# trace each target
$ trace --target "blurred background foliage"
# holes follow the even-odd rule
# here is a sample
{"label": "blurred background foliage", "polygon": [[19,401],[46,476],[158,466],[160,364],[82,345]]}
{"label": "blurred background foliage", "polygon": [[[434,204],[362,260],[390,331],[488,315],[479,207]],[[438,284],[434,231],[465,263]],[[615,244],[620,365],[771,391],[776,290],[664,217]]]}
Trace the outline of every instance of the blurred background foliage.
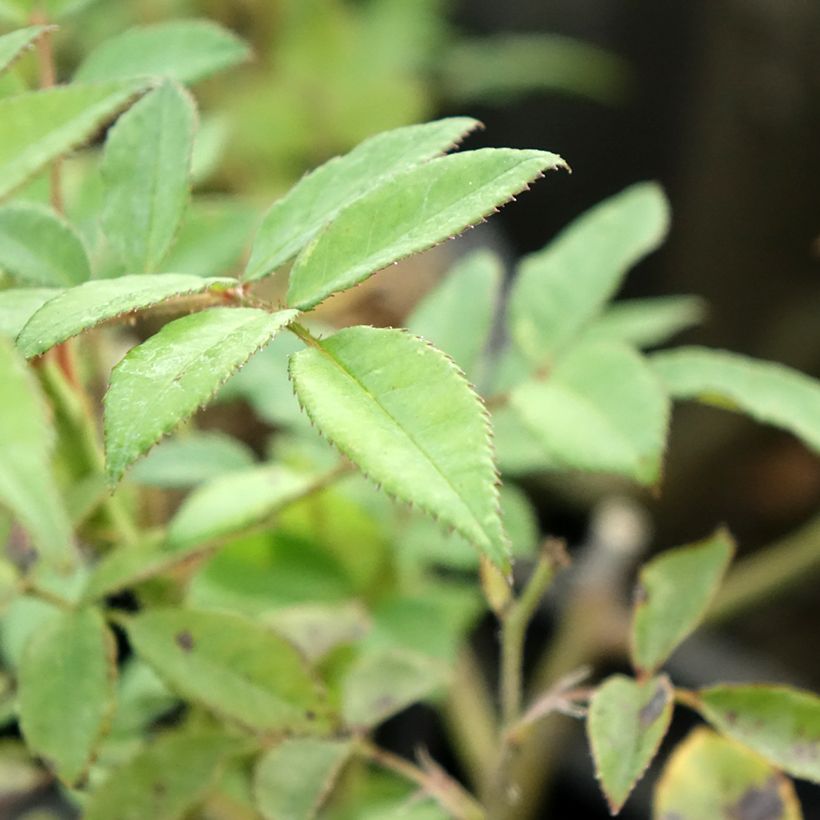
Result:
{"label": "blurred background foliage", "polygon": [[[60,78],[67,78],[95,45],[131,26],[191,15],[216,19],[250,42],[255,54],[248,64],[198,87],[203,127],[195,158],[198,194],[168,265],[207,275],[235,270],[253,233],[256,213],[309,169],[380,130],[454,113],[477,115],[487,127],[469,143],[545,148],[561,153],[574,169],[571,177],[556,177],[456,244],[432,252],[330,304],[325,321],[399,324],[464,246],[491,245],[509,260],[540,247],[581,211],[638,179],[660,179],[672,202],[673,228],[668,244],[631,274],[623,296],[697,293],[710,305],[707,321],[682,339],[778,360],[820,377],[820,48],[820,4],[796,0],[548,0],[103,0],[88,0],[57,36]],[[520,484],[538,511],[541,531],[567,537],[573,545],[601,538],[600,521],[623,522],[606,505],[626,493],[644,528],[634,539],[653,550],[693,540],[725,521],[746,555],[812,520],[820,505],[820,463],[790,436],[739,417],[689,405],[676,411],[662,495],[654,497],[610,479],[527,477]],[[677,672],[692,677],[767,678],[820,690],[820,655],[814,650],[820,606],[813,577],[800,587],[723,626],[681,656]],[[603,816],[580,742],[565,748],[555,799],[590,817]],[[392,745],[411,751],[421,729],[438,757],[447,758],[433,714],[421,708],[387,726]],[[227,403],[206,415],[204,425],[230,431],[262,451],[268,428]],[[73,214],[93,213],[96,193],[79,158],[66,163],[66,185]],[[0,94],[12,93],[36,73],[32,57],[2,82]],[[247,542],[216,561],[211,574],[231,575],[231,560],[256,548]],[[554,617],[545,611],[532,638],[533,652],[549,639]],[[820,809],[809,787],[800,785],[807,818]],[[478,647],[489,646],[493,627],[489,621],[477,635]],[[297,510],[290,525],[304,540],[306,523]],[[625,817],[647,817],[640,795]],[[198,591],[204,601],[214,594],[204,573]],[[15,763],[11,756],[2,777],[16,778]],[[246,584],[241,561],[236,566],[238,588]]]}

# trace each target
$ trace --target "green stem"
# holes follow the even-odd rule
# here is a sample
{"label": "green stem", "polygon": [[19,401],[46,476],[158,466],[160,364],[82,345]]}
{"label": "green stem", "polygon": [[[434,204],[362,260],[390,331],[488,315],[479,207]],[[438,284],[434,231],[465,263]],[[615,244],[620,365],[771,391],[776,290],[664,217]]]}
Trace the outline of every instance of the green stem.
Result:
{"label": "green stem", "polygon": [[461,820],[485,820],[486,814],[476,799],[458,783],[437,767],[433,770],[427,772],[406,759],[379,747],[367,740],[363,740],[359,749],[371,761],[381,767],[393,772],[417,785],[427,794],[432,797],[452,816]]}
{"label": "green stem", "polygon": [[800,585],[810,582],[820,574],[820,516],[800,529],[778,542],[740,561],[728,576],[707,615],[707,622],[721,622],[738,616]]}

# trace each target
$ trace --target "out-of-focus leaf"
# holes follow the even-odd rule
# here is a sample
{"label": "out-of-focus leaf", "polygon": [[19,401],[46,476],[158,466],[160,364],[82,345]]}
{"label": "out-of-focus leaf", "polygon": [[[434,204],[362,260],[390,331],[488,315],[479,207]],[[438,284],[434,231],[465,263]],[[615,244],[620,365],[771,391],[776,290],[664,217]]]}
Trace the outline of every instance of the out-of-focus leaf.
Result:
{"label": "out-of-focus leaf", "polygon": [[254,778],[254,789],[255,801],[265,820],[313,820],[333,787],[342,767],[352,752],[353,744],[348,740],[338,740],[311,738],[291,738],[275,746],[262,757],[256,767]]}
{"label": "out-of-focus leaf", "polygon": [[0,383],[3,387],[3,399],[0,403],[0,504],[8,508],[29,533],[42,560],[65,568],[73,565],[76,557],[69,520],[58,491],[50,466],[50,432],[46,420],[46,410],[43,399],[24,361],[14,349],[10,341],[0,337]]}
{"label": "out-of-focus leaf", "polygon": [[372,480],[382,485],[388,493],[413,504],[459,532],[500,567],[508,564],[508,544],[499,515],[495,468],[483,406],[450,361],[438,351],[417,338],[397,330],[354,327],[340,332],[290,357],[290,374],[300,402],[317,428]]}
{"label": "out-of-focus leaf", "polygon": [[156,273],[176,235],[190,196],[190,166],[197,115],[195,102],[188,92],[174,83],[167,82],[145,96],[123,115],[108,133],[102,165],[102,173],[106,188],[102,225],[108,241],[129,273]]}
{"label": "out-of-focus leaf", "polygon": [[586,97],[598,102],[613,103],[623,98],[628,85],[628,68],[620,58],[597,47],[560,35],[534,34],[496,35],[489,38],[460,40],[447,50],[443,65],[443,81],[449,97],[464,100],[486,100],[507,104],[516,97],[537,92],[558,92]]}
{"label": "out-of-focus leaf", "polygon": [[178,704],[178,700],[168,689],[150,666],[135,658],[130,658],[122,668],[119,676],[116,709],[111,725],[111,736],[121,735],[126,736],[144,731],[158,718],[167,713]]}
{"label": "out-of-focus leaf", "polygon": [[204,182],[217,170],[229,138],[231,129],[228,119],[223,115],[211,115],[203,118],[199,125],[193,147],[191,159],[191,179],[195,186]]}
{"label": "out-of-focus leaf", "polygon": [[673,817],[677,820],[704,820],[708,818],[759,818],[767,820],[802,820],[802,814],[793,785],[788,779],[757,755],[703,727],[694,730],[677,747],[669,759],[655,789],[653,815],[656,820]]}
{"label": "out-of-focus leaf", "polygon": [[512,475],[517,476],[560,469],[553,456],[548,453],[540,439],[524,422],[516,410],[508,404],[494,409],[492,415],[492,424],[494,436],[494,442],[499,468],[503,475]]}
{"label": "out-of-focus leaf", "polygon": [[313,307],[332,294],[352,287],[386,266],[439,243],[479,222],[526,188],[546,171],[566,166],[560,157],[549,152],[508,149],[481,149],[435,159],[397,174],[346,207],[316,238],[297,259],[291,271],[287,298],[290,306],[305,310]]}
{"label": "out-of-focus leaf", "polygon": [[12,339],[16,338],[24,326],[33,314],[48,301],[60,293],[61,289],[53,288],[17,288],[0,291],[0,334]]}
{"label": "out-of-focus leaf", "polygon": [[182,83],[192,84],[208,76],[246,61],[251,55],[247,45],[232,33],[211,21],[203,20],[178,20],[132,28],[116,36],[109,38],[88,55],[75,74],[74,80],[84,82],[120,78],[131,78],[149,75],[166,77]]}
{"label": "out-of-focus leaf", "polygon": [[163,265],[166,269],[201,276],[221,276],[234,273],[248,244],[257,216],[253,208],[240,201],[227,198],[226,197],[195,198],[188,210],[175,241],[168,254]]}
{"label": "out-of-focus leaf", "polygon": [[519,348],[535,367],[548,362],[594,318],[619,287],[626,273],[645,256],[660,245],[667,233],[669,218],[667,201],[661,189],[653,183],[642,183],[631,187],[587,211],[543,249],[524,258],[513,283],[508,304],[508,321],[511,333]]}
{"label": "out-of-focus leaf", "polygon": [[811,693],[784,686],[746,685],[718,685],[697,692],[697,707],[705,719],[722,733],[752,749],[778,767],[795,776],[820,783],[820,698]]}
{"label": "out-of-focus leaf", "polygon": [[704,616],[734,553],[734,543],[728,532],[721,530],[700,543],[665,551],[642,567],[636,587],[630,645],[632,661],[637,670],[650,673],[663,664],[676,647],[693,631]]}
{"label": "out-of-focus leaf", "polygon": [[240,532],[269,519],[275,512],[303,495],[315,483],[316,477],[309,474],[300,474],[278,465],[261,465],[223,475],[197,489],[188,497],[170,523],[168,533],[168,546],[172,551],[183,550]]}
{"label": "out-of-focus leaf", "polygon": [[575,347],[557,362],[545,379],[535,378],[513,390],[509,402],[525,425],[557,465],[565,468],[622,474],[644,484],[656,484],[660,479],[669,412],[669,402],[660,383],[643,357],[620,343],[592,340]]}
{"label": "out-of-focus leaf", "polygon": [[148,87],[145,82],[131,80],[84,85],[80,83],[11,96],[0,100],[0,122],[4,123],[0,137],[0,199],[4,198],[56,158],[83,144],[120,111]]}
{"label": "out-of-focus leaf", "polygon": [[414,703],[423,700],[445,685],[448,675],[446,665],[426,655],[402,649],[391,649],[380,651],[371,651],[361,656],[349,669],[342,684],[342,711],[346,723],[354,728],[375,726]]}
{"label": "out-of-focus leaf", "polygon": [[587,721],[587,732],[595,764],[596,774],[612,813],[617,814],[655,755],[671,721],[673,709],[673,692],[668,679],[663,675],[640,683],[621,675],[614,675],[598,687],[590,703]]}
{"label": "out-of-focus leaf", "polygon": [[0,209],[0,269],[20,283],[54,287],[76,285],[89,279],[91,275],[90,265],[86,250],[79,236],[70,224],[49,209],[38,205],[21,203],[6,205]]}
{"label": "out-of-focus leaf", "polygon": [[0,619],[0,634],[4,669],[18,670],[25,649],[31,638],[37,633],[45,629],[49,621],[59,617],[61,610],[54,605],[28,595],[21,595],[11,602],[8,608],[4,610],[2,619]]}
{"label": "out-of-focus leaf", "polygon": [[820,452],[820,384],[802,373],[778,364],[756,360],[732,353],[695,347],[688,347],[653,355],[651,360],[655,370],[674,399],[695,399],[707,404],[744,413],[757,420],[787,430],[800,438],[815,451]]}
{"label": "out-of-focus leaf", "polygon": [[343,157],[334,158],[306,176],[268,211],[259,230],[245,275],[247,280],[255,280],[273,272],[307,245],[343,208],[397,173],[445,152],[459,143],[467,134],[478,126],[478,122],[469,118],[450,118],[426,124],[408,126],[371,137]]}
{"label": "out-of-focus leaf", "polygon": [[641,299],[634,299],[618,301],[605,310],[603,314],[590,325],[588,333],[607,338],[617,339],[639,348],[650,348],[661,344],[684,330],[702,322],[706,313],[705,301],[696,296],[672,296]]}
{"label": "out-of-focus leaf", "polygon": [[183,609],[153,609],[131,619],[127,625],[128,636],[138,656],[149,663],[175,692],[255,731],[312,731],[323,726],[326,709],[323,694],[299,652],[289,643],[275,633],[251,620],[233,614]]}
{"label": "out-of-focus leaf", "polygon": [[162,442],[134,467],[131,473],[131,480],[140,484],[170,489],[183,489],[193,487],[218,478],[226,473],[252,467],[255,462],[254,452],[238,439],[218,432],[197,431],[185,436]]}
{"label": "out-of-focus leaf", "polygon": [[158,440],[210,399],[225,380],[297,315],[295,311],[285,310],[272,314],[253,308],[213,308],[189,315],[168,324],[157,334],[128,353],[112,372],[110,387],[105,397],[105,433],[107,472],[111,482],[118,481],[128,466],[153,446]]}
{"label": "out-of-focus leaf", "polygon": [[451,356],[462,369],[473,384],[478,383],[480,357],[487,344],[495,316],[503,275],[503,266],[497,255],[490,251],[482,249],[474,252],[459,261],[440,284],[430,292],[407,319],[406,326],[414,334],[423,337]]}
{"label": "out-of-focus leaf", "polygon": [[90,281],[79,286],[62,291],[33,314],[16,339],[19,349],[28,357],[39,355],[52,347],[102,323],[154,306],[172,298],[200,293],[210,290],[225,290],[237,283],[234,279],[207,279],[181,274],[128,275],[118,279]]}
{"label": "out-of-focus leaf", "polygon": [[19,674],[19,702],[21,727],[25,740],[34,753],[47,760],[64,782],[73,785],[83,777],[114,707],[115,645],[99,611],[94,608],[59,614],[32,637],[23,654]]}
{"label": "out-of-focus leaf", "polygon": [[150,746],[121,768],[110,773],[107,780],[95,790],[84,808],[83,817],[87,820],[133,820],[150,817],[154,820],[179,820],[202,799],[215,782],[223,762],[230,757],[243,752],[248,748],[247,740],[213,730],[198,730],[168,734],[157,739]]}
{"label": "out-of-focus leaf", "polygon": [[30,20],[35,11],[42,13],[50,20],[59,20],[80,11],[95,0],[1,0],[0,5],[0,14],[20,23]]}
{"label": "out-of-focus leaf", "polygon": [[38,38],[50,31],[51,27],[43,25],[35,25],[13,31],[0,37],[0,73],[6,69],[22,54],[33,45]]}

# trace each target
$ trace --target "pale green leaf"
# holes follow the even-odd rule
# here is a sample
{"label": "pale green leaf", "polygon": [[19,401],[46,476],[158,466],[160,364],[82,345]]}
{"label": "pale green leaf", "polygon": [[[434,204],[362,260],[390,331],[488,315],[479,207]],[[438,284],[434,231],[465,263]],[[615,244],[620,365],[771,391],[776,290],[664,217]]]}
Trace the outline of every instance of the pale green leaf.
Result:
{"label": "pale green leaf", "polygon": [[3,400],[0,404],[0,504],[7,507],[29,533],[41,558],[49,563],[71,566],[76,558],[70,524],[57,489],[49,461],[51,436],[47,425],[44,401],[28,368],[9,340],[0,337],[0,383],[3,387]]}
{"label": "pale green leaf", "polygon": [[174,83],[167,82],[144,97],[122,116],[108,133],[102,165],[102,174],[106,189],[102,220],[102,227],[111,246],[128,273],[156,272],[171,246],[181,223],[190,195],[190,166],[197,116],[195,102],[188,92]]}
{"label": "pale green leaf", "polygon": [[12,339],[16,338],[29,319],[48,301],[61,293],[61,289],[51,288],[18,288],[0,291],[0,334]]}
{"label": "pale green leaf", "polygon": [[590,702],[587,720],[587,731],[598,780],[613,814],[617,814],[654,757],[671,721],[673,709],[673,691],[668,679],[663,675],[640,683],[621,675],[613,675],[598,687]]}
{"label": "pale green leaf", "polygon": [[666,199],[657,185],[644,183],[633,186],[586,212],[542,250],[524,258],[514,280],[508,305],[508,321],[512,335],[521,350],[535,366],[548,362],[592,320],[617,290],[629,269],[660,244],[666,235],[669,219]]}
{"label": "pale green leaf", "polygon": [[0,136],[0,199],[3,199],[53,160],[85,143],[147,87],[146,83],[133,80],[84,85],[76,84],[21,94],[0,99],[0,122],[4,123]]}
{"label": "pale green leaf", "polygon": [[706,313],[705,304],[702,299],[692,296],[673,296],[642,299],[635,299],[619,301],[612,305],[590,326],[589,333],[620,340],[640,348],[650,348],[660,345],[679,333],[702,322]]}
{"label": "pale green leaf", "polygon": [[448,671],[445,664],[424,654],[402,649],[372,650],[362,655],[349,669],[342,684],[342,708],[344,719],[349,726],[356,728],[369,728],[375,726],[414,703],[424,699],[443,687],[448,680]]}
{"label": "pale green leaf", "polygon": [[130,476],[132,481],[140,484],[168,489],[187,489],[218,478],[225,473],[251,467],[256,463],[254,453],[249,447],[237,439],[215,431],[195,431],[185,436],[163,442],[155,448],[140,462],[135,466]]}
{"label": "pale green leaf", "polygon": [[98,325],[153,306],[176,297],[201,293],[210,290],[227,290],[237,282],[230,279],[204,279],[191,275],[173,274],[126,276],[109,280],[94,280],[64,291],[44,304],[28,321],[17,338],[17,346],[25,356],[30,357],[42,354],[52,347]]}
{"label": "pale green leaf", "polygon": [[265,522],[281,508],[304,495],[316,482],[315,476],[295,472],[276,464],[258,466],[225,474],[202,486],[189,495],[168,526],[168,548],[174,551],[187,549],[238,533]]}
{"label": "pale green leaf", "polygon": [[163,264],[164,269],[203,276],[220,276],[234,273],[248,244],[257,216],[253,208],[241,201],[224,197],[194,198],[187,212],[176,239]]}
{"label": "pale green leaf", "polygon": [[516,410],[507,403],[493,409],[492,417],[493,439],[499,467],[502,475],[513,475],[517,476],[560,469],[554,459],[546,449],[546,445],[524,422]]}
{"label": "pale green leaf", "polygon": [[194,143],[191,159],[191,175],[192,183],[197,186],[207,181],[217,170],[227,147],[231,134],[231,128],[227,116],[223,114],[206,116],[201,119]]}
{"label": "pale green leaf", "polygon": [[449,97],[459,100],[476,100],[509,105],[511,100],[526,94],[553,92],[578,95],[600,102],[611,103],[623,98],[628,82],[628,68],[619,57],[587,43],[561,35],[536,33],[504,34],[494,33],[492,37],[476,39],[461,38],[443,54],[443,81]]}
{"label": "pale green leaf", "polygon": [[290,357],[290,373],[300,402],[317,428],[369,477],[394,496],[415,505],[457,531],[500,566],[508,565],[508,546],[499,515],[496,475],[485,413],[479,399],[447,358],[418,338],[398,330],[355,327],[344,330]]}
{"label": "pale green leaf", "polygon": [[676,748],[667,762],[655,789],[653,815],[654,819],[701,820],[708,818],[728,818],[770,820],[803,820],[793,783],[757,755],[703,727],[694,729]]}
{"label": "pale green leaf", "polygon": [[112,771],[102,785],[94,790],[83,811],[83,820],[180,820],[201,801],[216,781],[223,763],[228,758],[244,752],[247,748],[247,741],[215,730],[197,730],[171,733],[161,736],[121,768]]}
{"label": "pale green leaf", "polygon": [[0,269],[18,282],[51,287],[76,285],[89,279],[91,275],[90,262],[81,238],[69,223],[48,208],[33,204],[15,203],[0,208]]}
{"label": "pale green leaf", "polygon": [[384,182],[392,175],[444,153],[460,142],[464,136],[478,126],[478,122],[469,118],[459,117],[400,128],[371,137],[344,156],[334,158],[306,176],[268,211],[259,230],[245,275],[247,280],[254,280],[270,274],[301,250],[347,205]]}
{"label": "pale green leaf", "polygon": [[734,550],[734,544],[730,534],[722,530],[700,543],[665,551],[642,567],[636,587],[630,646],[632,661],[636,669],[650,673],[663,664],[676,647],[695,629],[705,614],[731,560]]}
{"label": "pale green leaf", "polygon": [[406,326],[413,333],[426,339],[451,356],[474,384],[479,382],[479,367],[481,356],[488,343],[495,316],[503,275],[502,261],[491,251],[482,249],[469,254],[457,263],[442,282],[430,292],[407,319]]}
{"label": "pale green leaf", "polygon": [[557,465],[563,468],[622,474],[644,484],[656,484],[660,479],[669,411],[668,402],[660,383],[644,359],[632,350],[618,343],[593,340],[575,347],[559,360],[544,379],[536,378],[514,389],[509,401],[525,425]]}
{"label": "pale green leaf", "polygon": [[784,686],[752,685],[719,685],[698,691],[696,707],[707,721],[723,734],[754,750],[776,766],[797,777],[820,783],[820,699],[815,694]]}
{"label": "pale green leaf", "polygon": [[246,61],[250,55],[249,47],[232,33],[211,21],[203,20],[178,20],[133,28],[106,40],[88,55],[76,72],[75,81],[89,81],[146,76],[161,76],[190,84]]}
{"label": "pale green leaf", "polygon": [[254,794],[256,804],[265,820],[313,820],[330,792],[344,764],[352,753],[353,745],[351,741],[313,738],[291,738],[275,746],[262,757],[257,765],[254,776]]}
{"label": "pale green leaf", "polygon": [[651,360],[655,370],[674,399],[695,399],[704,403],[744,413],[757,420],[787,430],[800,438],[815,451],[820,452],[820,383],[797,371],[779,364],[756,360],[729,352],[692,347],[654,354]]}
{"label": "pale green leaf", "polygon": [[158,440],[209,400],[228,377],[298,315],[294,311],[286,310],[271,314],[262,310],[247,308],[214,308],[189,315],[168,324],[157,334],[128,353],[112,372],[110,387],[104,399],[107,472],[112,483],[118,481],[127,467],[154,445]]}
{"label": "pale green leaf", "polygon": [[25,740],[34,754],[45,759],[63,781],[71,785],[77,783],[85,774],[114,707],[115,669],[115,643],[98,609],[87,609],[59,614],[32,636],[23,654],[19,674],[19,703],[21,727]]}
{"label": "pale green leaf", "polygon": [[31,19],[34,13],[44,14],[48,20],[58,20],[75,13],[89,5],[95,0],[0,0],[0,15],[4,16],[11,20],[22,23]]}
{"label": "pale green leaf", "polygon": [[564,167],[562,158],[548,152],[487,148],[438,158],[395,175],[348,206],[324,229],[296,260],[290,275],[288,304],[301,309],[311,308],[332,294],[352,287],[380,269],[405,257],[433,246],[476,224],[527,187],[547,170]]}
{"label": "pale green leaf", "polygon": [[16,30],[0,37],[0,73],[6,69],[22,54],[34,44],[36,40],[54,28],[43,25],[37,25]]}
{"label": "pale green leaf", "polygon": [[299,652],[289,643],[267,628],[251,620],[229,613],[178,609],[155,609],[136,616],[127,623],[127,632],[135,652],[152,666],[169,686],[185,698],[201,704],[219,714],[256,732],[291,731],[310,731],[322,725],[326,708],[323,694]]}

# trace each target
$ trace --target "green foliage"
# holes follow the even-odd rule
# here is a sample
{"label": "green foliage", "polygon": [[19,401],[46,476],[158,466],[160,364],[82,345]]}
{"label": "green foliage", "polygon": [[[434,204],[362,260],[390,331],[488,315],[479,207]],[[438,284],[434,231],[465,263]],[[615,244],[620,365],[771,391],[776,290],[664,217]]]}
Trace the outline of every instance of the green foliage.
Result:
{"label": "green foliage", "polygon": [[770,820],[801,820],[802,815],[792,783],[762,758],[702,727],[694,730],[677,748],[667,763],[655,793],[653,817],[660,818],[673,816],[685,820],[698,820],[709,817],[730,817],[759,816],[763,811]]}
{"label": "green foliage", "polygon": [[[618,607],[605,637],[628,647],[635,678],[617,675],[586,688],[563,680],[523,705],[522,660],[527,624],[566,557],[540,527],[536,480],[513,484],[509,474],[601,473],[661,491],[671,399],[698,398],[784,428],[820,450],[820,388],[809,378],[777,365],[692,348],[643,355],[703,318],[703,305],[691,296],[610,303],[630,269],[659,246],[668,231],[669,205],[655,183],[636,184],[589,211],[518,266],[506,298],[502,260],[484,248],[460,257],[404,321],[410,330],[351,324],[320,305],[391,265],[479,223],[563,159],[547,151],[491,148],[448,154],[478,123],[466,116],[410,125],[427,106],[420,77],[481,98],[553,87],[611,100],[623,86],[623,67],[609,56],[566,40],[526,37],[466,42],[436,67],[429,60],[449,39],[432,0],[354,3],[284,0],[276,6],[276,54],[262,54],[252,79],[206,84],[203,123],[188,86],[247,60],[250,46],[209,20],[163,21],[128,29],[136,16],[128,3],[108,5],[105,18],[82,0],[0,0],[2,20],[66,19],[67,65],[79,65],[72,82],[36,92],[28,63],[6,74],[0,104],[0,506],[0,727],[19,725],[24,742],[90,820],[188,816],[377,818],[489,817],[517,791],[514,770],[531,753],[532,724],[556,710],[580,717],[588,701],[587,731],[599,780],[612,811],[617,813],[657,752],[677,701],[693,707],[725,737],[701,729],[674,752],[657,791],[656,811],[685,819],[777,807],[772,817],[800,817],[791,783],[776,770],[819,781],[820,710],[816,696],[782,687],[723,685],[677,691],[659,668],[705,617],[734,551],[728,532],[660,554],[641,569],[630,631]],[[370,737],[384,722],[420,700],[435,707],[486,807],[423,753],[415,765],[378,748]],[[502,621],[498,709],[469,651],[469,632],[490,609]],[[60,78],[63,54],[48,25],[0,35],[0,72],[36,42],[47,87],[55,44]],[[251,182],[229,165],[251,131],[267,156],[299,155],[294,165],[254,168]],[[306,160],[319,165],[262,213],[239,192],[297,176]],[[571,602],[566,633],[588,648],[598,641]],[[266,26],[275,27],[266,3],[250,3]],[[384,119],[385,131],[342,153]],[[215,110],[227,92],[234,116]],[[534,565],[520,595],[512,586]],[[178,426],[179,436],[148,452]]]}
{"label": "green foliage", "polygon": [[145,96],[120,118],[107,137],[105,153],[101,170],[106,187],[102,224],[108,240],[127,273],[152,273],[158,270],[176,235],[188,201],[190,186],[190,167],[197,115],[194,100],[180,87],[167,82]]}
{"label": "green foliage", "polygon": [[18,283],[54,287],[77,285],[89,279],[92,274],[87,252],[80,237],[71,225],[49,209],[31,204],[12,204],[0,208],[0,269]]}
{"label": "green foliage", "polygon": [[660,666],[674,650],[697,626],[716,592],[733,554],[734,544],[728,533],[721,531],[701,543],[666,551],[642,567],[636,588],[631,635],[631,654],[634,667],[645,672],[652,672]]}
{"label": "green foliage", "polygon": [[655,755],[671,721],[673,706],[673,692],[669,681],[665,676],[649,679],[642,684],[619,674],[608,679],[598,687],[590,702],[587,729],[598,778],[613,814],[617,814],[637,782],[642,776]]}
{"label": "green foliage", "polygon": [[114,641],[98,610],[86,609],[60,615],[53,619],[28,642],[22,658],[19,672],[20,694],[20,725],[27,743],[36,754],[49,760],[62,780],[69,784],[75,784],[84,776],[113,709],[114,675]]}

